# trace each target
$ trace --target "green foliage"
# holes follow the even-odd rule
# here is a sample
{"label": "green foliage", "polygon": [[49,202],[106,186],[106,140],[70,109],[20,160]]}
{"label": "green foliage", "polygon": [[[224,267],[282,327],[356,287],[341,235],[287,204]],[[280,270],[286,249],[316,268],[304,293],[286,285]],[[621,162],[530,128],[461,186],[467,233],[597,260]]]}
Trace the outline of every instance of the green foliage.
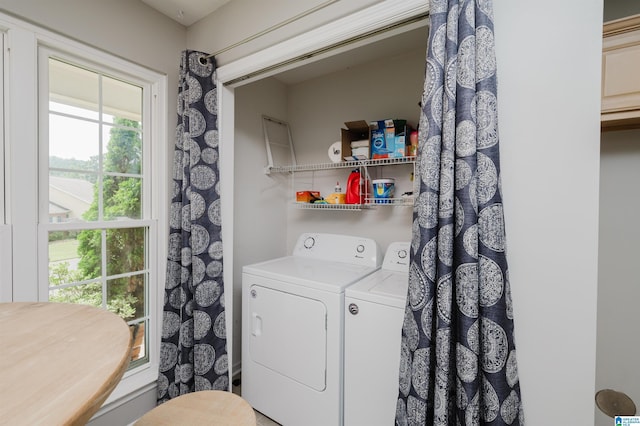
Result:
{"label": "green foliage", "polygon": [[63,240],[72,239],[76,237],[77,233],[76,231],[56,231],[58,232],[53,232],[49,233],[49,241],[58,241]]}
{"label": "green foliage", "polygon": [[50,301],[67,303],[82,304],[97,307],[102,307],[102,300],[100,286],[99,284],[90,285],[74,286],[59,289],[51,293],[49,299]]}
{"label": "green foliage", "polygon": [[140,218],[141,180],[137,178],[113,178],[113,181],[109,183],[118,187],[113,193],[110,205],[105,208],[105,216],[109,218],[125,217],[134,218]]}
{"label": "green foliage", "polygon": [[78,253],[80,256],[80,260],[78,266],[79,270],[83,272],[83,279],[90,279],[98,277],[101,275],[102,268],[101,263],[101,235],[102,235],[100,230],[83,230],[78,235]]}
{"label": "green foliage", "polygon": [[[50,294],[50,300],[56,302],[83,304],[98,307],[102,307],[102,292],[100,284],[96,283],[87,284],[67,287],[56,290]],[[125,320],[134,318],[136,313],[134,306],[139,300],[132,294],[124,293],[123,291],[108,298],[107,304],[107,309],[125,319]],[[71,270],[69,262],[60,262],[49,268],[50,284],[55,286],[82,280],[82,272]]]}
{"label": "green foliage", "polygon": [[107,156],[105,160],[105,170],[122,173],[139,174],[141,170],[141,166],[140,162],[141,156],[141,146],[140,133],[136,130],[132,129],[139,129],[139,122],[120,118],[115,118],[114,124],[121,127],[112,127],[110,134],[110,139]]}
{"label": "green foliage", "polygon": [[79,271],[75,271],[71,270],[69,262],[60,262],[49,267],[49,281],[51,286],[56,286],[72,282],[81,281],[82,279],[82,273]]}

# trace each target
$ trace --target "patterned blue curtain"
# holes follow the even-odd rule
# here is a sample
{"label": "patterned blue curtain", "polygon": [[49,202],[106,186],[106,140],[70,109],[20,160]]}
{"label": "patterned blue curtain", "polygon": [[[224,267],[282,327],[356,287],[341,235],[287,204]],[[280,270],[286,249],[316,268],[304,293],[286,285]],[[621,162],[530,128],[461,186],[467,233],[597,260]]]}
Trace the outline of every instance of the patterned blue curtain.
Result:
{"label": "patterned blue curtain", "polygon": [[186,393],[202,390],[228,390],[228,360],[226,342],[221,229],[219,166],[218,110],[215,60],[200,52],[184,51],[181,58],[178,100],[178,120],[174,156],[174,170],[169,222],[168,260],[158,385],[158,404]]}
{"label": "patterned blue curtain", "polygon": [[524,425],[516,358],[512,307],[505,250],[505,234],[501,192],[498,140],[496,69],[492,0],[430,0],[430,29],[419,128],[419,149],[417,171],[419,190],[414,212],[408,297],[402,333],[402,347],[396,421],[398,425]]}

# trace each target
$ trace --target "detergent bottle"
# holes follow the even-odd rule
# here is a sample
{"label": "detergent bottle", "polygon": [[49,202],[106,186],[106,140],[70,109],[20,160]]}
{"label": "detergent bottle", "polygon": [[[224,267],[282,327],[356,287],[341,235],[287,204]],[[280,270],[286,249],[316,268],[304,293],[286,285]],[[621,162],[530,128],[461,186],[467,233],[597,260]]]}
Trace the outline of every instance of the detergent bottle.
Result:
{"label": "detergent bottle", "polygon": [[360,171],[359,169],[354,169],[350,174],[347,181],[346,198],[346,204],[363,204],[364,200],[363,187],[363,182]]}

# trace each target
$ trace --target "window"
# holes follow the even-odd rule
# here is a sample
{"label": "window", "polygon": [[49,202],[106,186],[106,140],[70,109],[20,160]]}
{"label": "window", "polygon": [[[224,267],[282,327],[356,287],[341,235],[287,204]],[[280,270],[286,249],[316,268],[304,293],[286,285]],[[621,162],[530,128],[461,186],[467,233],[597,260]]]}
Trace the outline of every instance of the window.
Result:
{"label": "window", "polygon": [[148,149],[143,120],[143,107],[149,104],[144,88],[134,83],[113,77],[97,69],[89,69],[49,55],[48,62],[48,131],[46,141],[41,137],[41,151],[47,150],[48,191],[40,191],[40,205],[47,204],[47,224],[48,264],[48,300],[60,302],[89,304],[107,309],[119,315],[129,324],[137,346],[132,357],[130,368],[147,361],[148,340],[145,335],[149,318],[148,298],[150,277],[148,234],[155,231],[153,222],[148,221],[150,198],[144,190],[150,178],[144,166]]}
{"label": "window", "polygon": [[0,168],[0,193],[4,216],[0,212],[0,301],[60,301],[91,304],[117,313],[127,322],[136,341],[130,368],[106,402],[123,400],[155,386],[159,363],[159,344],[168,228],[167,97],[167,76],[22,21],[0,14],[0,28],[4,28],[3,83],[0,87],[7,95],[0,104],[4,147],[4,169]]}

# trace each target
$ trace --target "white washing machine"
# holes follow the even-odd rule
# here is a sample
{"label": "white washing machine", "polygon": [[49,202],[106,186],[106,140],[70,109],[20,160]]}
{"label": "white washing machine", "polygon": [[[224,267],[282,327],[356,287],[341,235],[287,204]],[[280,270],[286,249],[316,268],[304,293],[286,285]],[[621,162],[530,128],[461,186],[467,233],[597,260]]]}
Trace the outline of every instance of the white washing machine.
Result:
{"label": "white washing machine", "polygon": [[345,329],[344,426],[385,426],[395,424],[395,415],[399,384],[399,369],[401,346],[401,337],[408,283],[409,258],[410,242],[396,242],[389,245],[384,257],[382,268],[345,290]]}
{"label": "white washing machine", "polygon": [[243,267],[242,284],[242,396],[257,410],[281,424],[288,426],[334,426],[343,424],[343,374],[344,288],[379,270],[383,257],[376,242],[371,239],[333,234],[305,233],[299,237],[291,255]]}

